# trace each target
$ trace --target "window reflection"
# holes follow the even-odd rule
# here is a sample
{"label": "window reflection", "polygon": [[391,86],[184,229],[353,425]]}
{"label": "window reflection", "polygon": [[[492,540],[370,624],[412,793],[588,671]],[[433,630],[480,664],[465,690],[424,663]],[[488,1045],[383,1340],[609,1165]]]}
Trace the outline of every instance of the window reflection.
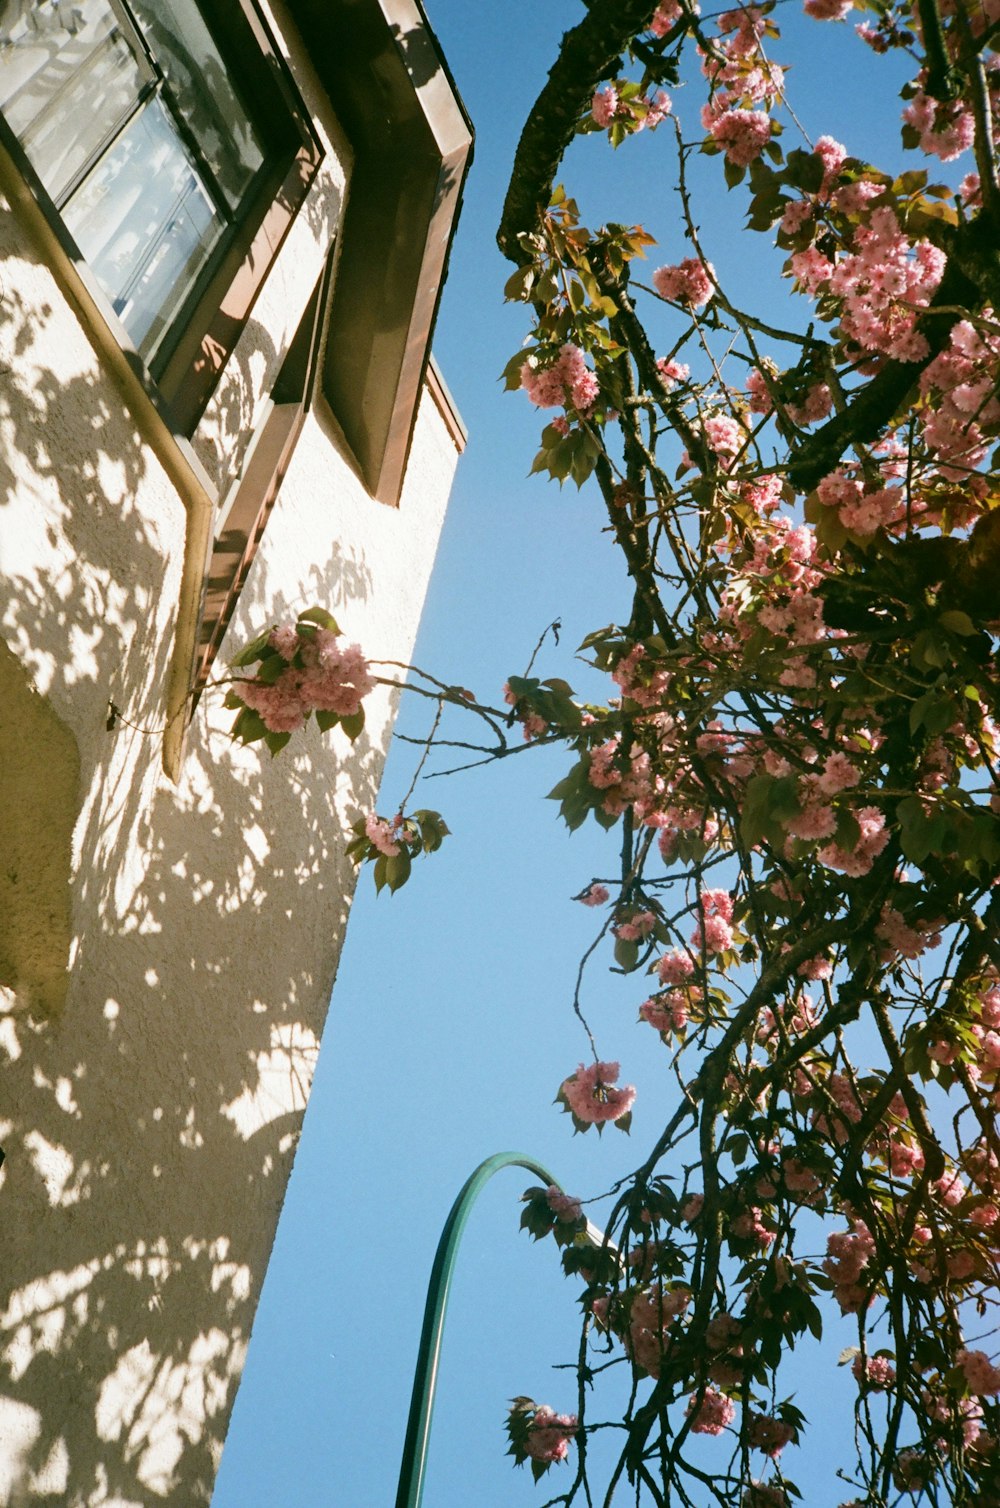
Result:
{"label": "window reflection", "polygon": [[172,323],[239,212],[265,159],[262,145],[194,0],[0,0],[0,107],[84,257],[141,354],[152,362]]}

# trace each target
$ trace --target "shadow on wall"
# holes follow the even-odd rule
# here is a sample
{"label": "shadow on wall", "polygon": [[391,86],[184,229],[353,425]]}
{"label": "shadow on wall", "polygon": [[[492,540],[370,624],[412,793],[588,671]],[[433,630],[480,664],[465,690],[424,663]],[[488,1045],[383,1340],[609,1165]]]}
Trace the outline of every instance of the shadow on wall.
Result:
{"label": "shadow on wall", "polygon": [[[32,317],[8,294],[0,303],[6,370],[0,378],[0,526],[7,597],[2,606],[4,687],[0,743],[16,769],[20,852],[38,824],[36,862],[46,873],[33,904],[52,913],[34,921],[5,908],[15,936],[0,951],[15,985],[26,967],[12,952],[33,934],[48,939],[40,985],[9,996],[0,1020],[0,1139],[7,1157],[0,1176],[0,1503],[75,1508],[188,1508],[207,1502],[306,1099],[354,876],[343,856],[344,818],[371,799],[382,753],[363,737],[347,771],[344,735],[310,734],[272,766],[266,754],[235,749],[198,714],[181,783],[169,788],[159,772],[160,739],[105,725],[109,698],[137,721],[154,721],[169,651],[180,510],[146,460],[126,414],[91,358],[76,373],[40,362],[50,311]],[[333,544],[317,543],[313,589],[333,606],[368,595],[366,569]],[[244,605],[262,620],[303,605],[252,598]],[[71,905],[73,929],[66,999],[52,983],[65,965]]]}

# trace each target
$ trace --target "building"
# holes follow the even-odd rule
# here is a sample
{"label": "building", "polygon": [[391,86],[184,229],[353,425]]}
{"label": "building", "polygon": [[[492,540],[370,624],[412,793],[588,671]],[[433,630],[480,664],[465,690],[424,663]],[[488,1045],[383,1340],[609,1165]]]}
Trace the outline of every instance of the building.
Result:
{"label": "building", "polygon": [[380,689],[358,744],[309,726],[279,758],[231,743],[217,679],[236,646],[317,601],[376,659],[408,660],[463,432],[428,349],[471,142],[470,128],[417,0],[8,0],[0,6],[0,624],[0,1146],[0,1503],[68,1508],[188,1508],[208,1501],[299,1131],[355,878],[342,853],[346,825],[374,802],[394,709]]}

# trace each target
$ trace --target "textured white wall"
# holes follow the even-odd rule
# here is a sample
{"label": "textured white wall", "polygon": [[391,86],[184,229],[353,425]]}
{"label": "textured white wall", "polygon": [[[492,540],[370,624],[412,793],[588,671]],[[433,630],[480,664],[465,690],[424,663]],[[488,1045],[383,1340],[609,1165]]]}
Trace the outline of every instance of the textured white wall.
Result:
{"label": "textured white wall", "polygon": [[[353,750],[341,733],[299,735],[279,758],[229,744],[220,693],[206,695],[194,719],[179,783],[164,779],[159,737],[104,725],[109,698],[140,726],[159,724],[181,567],[185,511],[45,265],[12,214],[0,216],[0,573],[0,639],[0,768],[15,814],[0,836],[30,855],[32,830],[47,834],[36,866],[21,863],[8,889],[42,924],[49,952],[15,989],[0,990],[0,1142],[6,1153],[0,1201],[0,1503],[190,1508],[208,1499],[302,1117],[355,879],[343,856],[345,826],[374,801],[392,718],[388,695],[371,698],[367,728]],[[389,510],[366,497],[322,408],[309,417],[221,656],[265,625],[321,601],[373,658],[409,658],[457,455],[435,404],[424,395],[401,507]],[[290,238],[196,447],[211,472],[231,475],[247,428],[312,285],[343,198],[343,156],[333,153],[303,224]],[[64,1001],[51,961],[69,944]]]}

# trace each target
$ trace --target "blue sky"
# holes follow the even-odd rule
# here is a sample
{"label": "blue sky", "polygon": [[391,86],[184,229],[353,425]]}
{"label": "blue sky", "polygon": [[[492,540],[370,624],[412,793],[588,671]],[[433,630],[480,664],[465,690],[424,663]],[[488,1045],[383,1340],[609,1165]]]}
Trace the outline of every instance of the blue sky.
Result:
{"label": "blue sky", "polygon": [[[455,834],[398,895],[376,899],[368,875],[359,885],[310,1105],[214,1499],[215,1508],[376,1508],[393,1501],[426,1282],[440,1229],[457,1190],[483,1156],[514,1147],[542,1160],[574,1193],[598,1193],[640,1161],[672,1099],[662,1050],[650,1029],[634,1025],[643,985],[592,969],[584,998],[603,1056],[622,1059],[623,1077],[640,1089],[632,1136],[572,1137],[570,1122],[551,1103],[560,1082],[587,1052],[570,1003],[578,959],[593,935],[594,916],[569,898],[611,863],[608,839],[596,828],[570,836],[543,797],[564,771],[551,751],[421,787],[419,803],[441,808]],[[566,29],[582,14],[578,0],[427,1],[427,9],[477,128],[477,150],[438,328],[435,351],[470,429],[418,645],[417,663],[494,701],[508,673],[521,671],[546,623],[562,618],[562,649],[543,657],[546,672],[580,678],[571,653],[586,633],[627,612],[627,593],[594,496],[526,477],[541,424],[523,396],[503,396],[496,376],[525,333],[522,313],[501,303],[507,269],[492,241],[517,135]],[[425,1499],[426,1508],[525,1508],[552,1495],[505,1459],[502,1423],[507,1398],[524,1392],[561,1410],[574,1408],[575,1379],[551,1365],[573,1359],[578,1332],[577,1290],[561,1278],[553,1245],[535,1245],[516,1230],[525,1175],[510,1170],[495,1178],[471,1219],[455,1279]],[[897,80],[841,27],[804,22],[797,4],[778,8],[789,39],[774,51],[794,64],[790,89],[806,125],[889,167],[899,162]],[[629,143],[615,156],[595,137],[574,148],[572,188],[589,223],[643,220],[659,238],[649,268],[684,256],[665,133]],[[745,286],[748,247],[739,195],[725,196],[718,162],[697,162],[701,221],[710,256],[724,282]],[[844,1497],[818,1445],[795,1474],[812,1482],[808,1508],[833,1508]],[[414,750],[396,743],[387,767],[380,810],[391,811],[413,773]],[[788,290],[766,266],[764,238],[750,237],[756,293],[782,313]],[[419,707],[406,726],[419,732],[426,715]],[[700,99],[681,102],[689,122]]]}

